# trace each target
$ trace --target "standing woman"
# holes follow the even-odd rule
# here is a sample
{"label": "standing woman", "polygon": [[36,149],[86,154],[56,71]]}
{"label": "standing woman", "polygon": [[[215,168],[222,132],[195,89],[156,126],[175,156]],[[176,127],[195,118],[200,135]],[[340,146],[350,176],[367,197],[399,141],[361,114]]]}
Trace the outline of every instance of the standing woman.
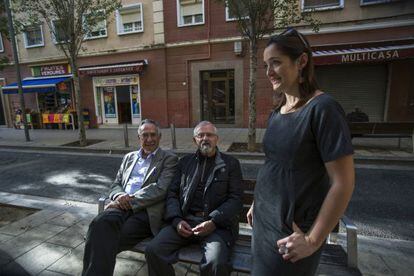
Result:
{"label": "standing woman", "polygon": [[264,51],[264,61],[267,75],[273,87],[277,101],[275,110],[270,115],[266,132],[263,139],[263,146],[266,157],[265,163],[258,174],[253,203],[247,215],[248,221],[253,227],[253,264],[252,275],[258,276],[277,275],[314,275],[317,269],[322,247],[328,235],[346,209],[354,188],[354,175],[353,152],[349,130],[343,109],[332,97],[319,90],[315,80],[311,49],[305,37],[294,29],[289,29],[279,35],[272,37]]}

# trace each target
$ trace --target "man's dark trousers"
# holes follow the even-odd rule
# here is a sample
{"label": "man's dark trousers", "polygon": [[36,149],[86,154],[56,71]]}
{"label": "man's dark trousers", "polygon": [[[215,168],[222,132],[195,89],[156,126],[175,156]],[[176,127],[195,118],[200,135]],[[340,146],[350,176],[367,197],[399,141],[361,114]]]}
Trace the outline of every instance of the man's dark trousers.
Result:
{"label": "man's dark trousers", "polygon": [[[231,250],[225,242],[216,232],[204,237],[198,237],[194,236],[187,238],[180,236],[174,227],[170,225],[168,225],[159,232],[156,237],[152,239],[146,248],[145,255],[148,267],[149,276],[175,276],[174,269],[171,264],[178,262],[178,250],[184,246],[194,243],[198,243],[202,249],[203,257],[200,264],[200,275],[204,276],[226,276],[231,274],[231,266],[229,260]],[[189,220],[186,221],[193,227],[199,223]]]}
{"label": "man's dark trousers", "polygon": [[116,256],[119,252],[133,248],[140,241],[148,237],[152,237],[148,216],[145,210],[134,213],[131,211],[125,211],[114,208],[106,210],[93,219],[89,227],[87,235],[87,240],[85,246],[85,252],[83,262],[83,270],[82,275],[107,276],[113,275],[116,260]]}

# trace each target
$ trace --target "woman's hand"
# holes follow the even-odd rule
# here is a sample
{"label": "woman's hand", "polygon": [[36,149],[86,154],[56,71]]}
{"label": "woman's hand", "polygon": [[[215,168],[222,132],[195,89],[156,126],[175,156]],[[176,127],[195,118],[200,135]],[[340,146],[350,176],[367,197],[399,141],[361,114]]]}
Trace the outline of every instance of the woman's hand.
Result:
{"label": "woman's hand", "polygon": [[246,216],[248,224],[252,227],[253,225],[253,207],[254,205],[253,202],[246,215]]}
{"label": "woman's hand", "polygon": [[289,236],[285,238],[281,239],[277,241],[277,245],[279,249],[279,253],[283,255],[283,259],[287,261],[291,261],[293,263],[301,259],[309,256],[313,254],[318,248],[315,243],[310,240],[309,236],[302,232],[300,228],[293,222],[293,233]]}

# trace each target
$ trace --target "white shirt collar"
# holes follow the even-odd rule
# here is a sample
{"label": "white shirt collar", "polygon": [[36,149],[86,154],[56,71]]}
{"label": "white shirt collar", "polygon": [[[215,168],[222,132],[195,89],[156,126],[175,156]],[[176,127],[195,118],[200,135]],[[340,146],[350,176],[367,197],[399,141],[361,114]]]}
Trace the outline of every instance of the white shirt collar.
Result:
{"label": "white shirt collar", "polygon": [[[156,154],[159,148],[159,147],[157,148],[152,152],[148,155],[146,159],[151,158]],[[144,158],[142,157],[142,153],[143,149],[141,147],[138,152],[138,157],[140,158]]]}

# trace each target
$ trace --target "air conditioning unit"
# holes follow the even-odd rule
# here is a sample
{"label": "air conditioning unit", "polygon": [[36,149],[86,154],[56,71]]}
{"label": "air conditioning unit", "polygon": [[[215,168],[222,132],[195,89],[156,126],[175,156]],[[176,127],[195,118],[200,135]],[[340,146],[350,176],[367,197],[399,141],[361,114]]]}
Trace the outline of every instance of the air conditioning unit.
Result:
{"label": "air conditioning unit", "polygon": [[237,55],[241,55],[243,50],[242,47],[242,42],[240,41],[235,41],[234,44],[234,53]]}

